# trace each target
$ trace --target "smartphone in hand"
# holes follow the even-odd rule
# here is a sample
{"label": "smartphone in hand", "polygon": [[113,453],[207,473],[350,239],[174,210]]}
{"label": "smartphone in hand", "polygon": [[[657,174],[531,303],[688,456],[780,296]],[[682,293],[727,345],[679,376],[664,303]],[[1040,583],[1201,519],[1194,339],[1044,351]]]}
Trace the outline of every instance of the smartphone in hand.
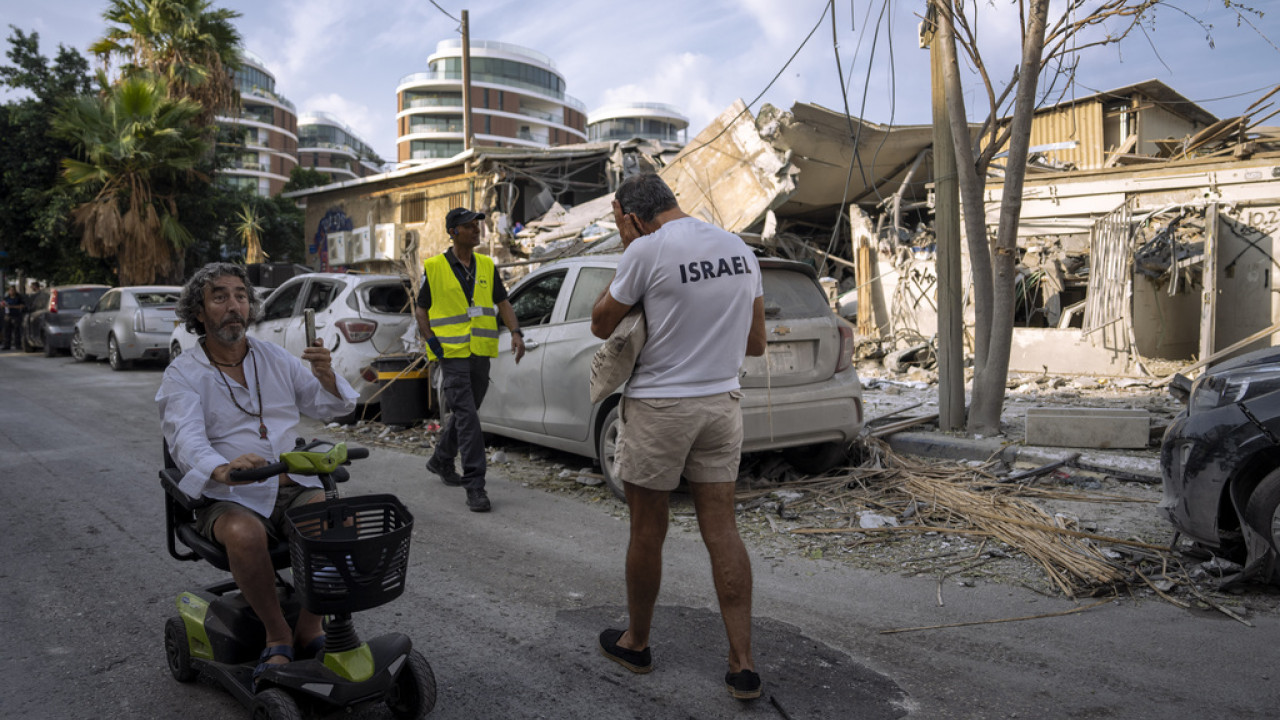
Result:
{"label": "smartphone in hand", "polygon": [[314,309],[308,308],[304,310],[304,319],[306,342],[306,347],[312,347],[316,341],[315,313]]}

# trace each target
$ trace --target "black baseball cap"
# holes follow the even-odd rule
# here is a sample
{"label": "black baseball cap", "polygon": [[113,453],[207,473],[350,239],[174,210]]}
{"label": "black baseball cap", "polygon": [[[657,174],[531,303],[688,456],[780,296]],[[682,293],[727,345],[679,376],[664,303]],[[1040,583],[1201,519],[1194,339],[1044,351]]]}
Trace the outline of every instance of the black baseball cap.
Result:
{"label": "black baseball cap", "polygon": [[459,207],[449,211],[446,217],[446,230],[451,230],[460,225],[466,224],[476,220],[481,220],[485,218],[485,213],[478,213],[466,208]]}

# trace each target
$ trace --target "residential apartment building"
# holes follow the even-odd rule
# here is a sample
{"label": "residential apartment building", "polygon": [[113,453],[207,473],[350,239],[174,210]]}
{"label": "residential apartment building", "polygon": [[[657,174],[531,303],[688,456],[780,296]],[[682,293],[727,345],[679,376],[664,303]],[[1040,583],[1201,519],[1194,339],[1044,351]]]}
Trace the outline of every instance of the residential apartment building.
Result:
{"label": "residential apartment building", "polygon": [[[548,56],[513,44],[487,41],[470,42],[472,133],[475,146],[530,148],[550,147],[587,141],[585,104],[565,93],[565,81]],[[428,71],[403,76],[397,88],[397,162],[403,167],[454,156],[464,149],[462,61],[462,43],[457,39],[440,41],[434,53],[428,57]]]}
{"label": "residential apartment building", "polygon": [[250,52],[242,50],[242,67],[234,73],[241,99],[240,113],[234,117],[218,117],[221,128],[218,153],[230,155],[229,167],[219,172],[219,182],[249,189],[263,196],[272,196],[281,192],[298,160],[298,126],[296,109],[292,102],[276,91],[274,75],[266,68],[262,60]]}
{"label": "residential apartment building", "polygon": [[661,103],[638,102],[611,105],[596,109],[589,114],[587,124],[588,141],[622,141],[638,138],[660,141],[683,145],[687,143],[687,129],[690,121],[673,106]]}
{"label": "residential apartment building", "polygon": [[325,112],[315,111],[302,114],[298,121],[298,162],[301,167],[330,174],[331,181],[338,182],[376,174],[383,171],[383,162],[368,144],[335,116]]}

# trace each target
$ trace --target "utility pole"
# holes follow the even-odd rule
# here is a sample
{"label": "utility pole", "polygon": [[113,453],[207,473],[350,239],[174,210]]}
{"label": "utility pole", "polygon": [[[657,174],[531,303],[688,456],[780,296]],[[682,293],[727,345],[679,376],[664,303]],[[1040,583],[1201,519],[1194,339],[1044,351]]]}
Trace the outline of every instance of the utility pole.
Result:
{"label": "utility pole", "polygon": [[462,63],[462,91],[464,150],[470,150],[473,143],[471,93],[470,44],[469,31],[469,14],[468,10],[461,10]]}
{"label": "utility pole", "polygon": [[950,22],[951,0],[929,0],[925,21],[922,25],[922,42],[927,31],[931,62],[935,218],[938,326],[937,335],[939,426],[945,432],[961,430],[965,424],[963,355],[964,356],[959,193],[956,156],[945,95],[943,56],[937,37],[938,32],[954,32]]}

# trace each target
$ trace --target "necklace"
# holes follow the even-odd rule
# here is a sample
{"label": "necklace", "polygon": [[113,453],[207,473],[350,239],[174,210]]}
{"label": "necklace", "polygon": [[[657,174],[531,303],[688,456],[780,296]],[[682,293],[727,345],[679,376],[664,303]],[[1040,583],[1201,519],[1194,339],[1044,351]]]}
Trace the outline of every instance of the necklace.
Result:
{"label": "necklace", "polygon": [[[256,413],[246,409],[236,399],[232,388],[224,373],[217,371],[235,407],[245,414],[258,420],[260,439],[268,439],[268,432],[263,419],[263,405],[261,395],[261,386],[256,363],[256,356],[252,356],[250,347],[245,356],[251,356],[255,377],[254,384],[258,407],[258,411]],[[235,365],[243,364],[243,359]]]}
{"label": "necklace", "polygon": [[230,368],[239,367],[243,364],[244,360],[248,355],[248,349],[246,346],[246,353],[240,360],[233,363],[225,363],[217,361],[208,350],[203,338],[201,338],[200,343],[207,357],[211,363],[217,366]]}

